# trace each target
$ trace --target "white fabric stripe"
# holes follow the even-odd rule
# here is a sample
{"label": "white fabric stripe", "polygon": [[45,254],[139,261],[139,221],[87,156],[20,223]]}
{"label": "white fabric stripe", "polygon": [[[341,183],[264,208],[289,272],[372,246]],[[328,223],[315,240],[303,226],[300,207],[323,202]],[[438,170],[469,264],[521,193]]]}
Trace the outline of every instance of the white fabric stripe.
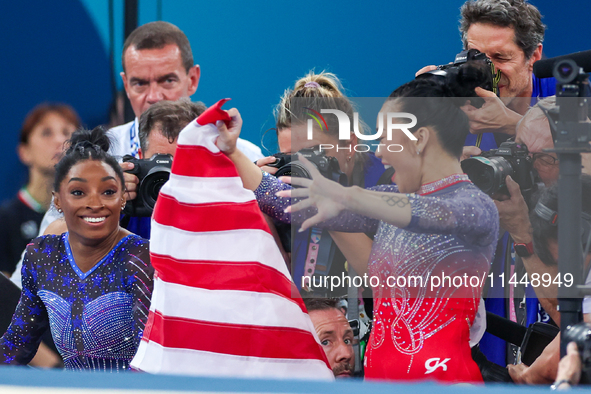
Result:
{"label": "white fabric stripe", "polygon": [[[166,282],[159,278],[154,278],[154,290],[150,307],[150,311],[158,311],[167,317],[175,317],[221,323],[247,325],[266,327],[286,327],[298,329],[312,333],[318,344],[320,344],[313,325],[307,313],[302,312],[301,308],[293,301],[275,294],[233,290],[210,290]],[[195,302],[184,302],[187,300],[195,300]]]}
{"label": "white fabric stripe", "polygon": [[191,232],[159,224],[152,219],[151,231],[150,252],[158,254],[168,256],[183,260],[197,260],[242,262],[259,262],[277,270],[287,277],[292,278],[272,236],[272,235],[262,230],[252,229],[247,229],[213,232]]}
{"label": "white fabric stripe", "polygon": [[282,359],[251,357],[223,354],[187,349],[169,348],[162,347],[158,343],[142,341],[138,351],[131,363],[132,367],[149,373],[156,373],[219,377],[247,378],[325,380],[330,381],[334,380],[334,375],[322,360],[302,359]]}
{"label": "white fabric stripe", "polygon": [[160,192],[161,193],[174,198],[182,203],[195,204],[222,202],[242,203],[255,200],[255,197],[253,192],[244,188],[240,177],[222,178],[189,177],[173,174],[171,174],[169,180],[162,188]]}
{"label": "white fabric stripe", "polygon": [[203,126],[198,125],[196,121],[191,121],[180,133],[178,140],[178,145],[204,146],[213,153],[217,153],[220,152],[219,148],[214,144],[219,134],[216,126],[211,124]]}

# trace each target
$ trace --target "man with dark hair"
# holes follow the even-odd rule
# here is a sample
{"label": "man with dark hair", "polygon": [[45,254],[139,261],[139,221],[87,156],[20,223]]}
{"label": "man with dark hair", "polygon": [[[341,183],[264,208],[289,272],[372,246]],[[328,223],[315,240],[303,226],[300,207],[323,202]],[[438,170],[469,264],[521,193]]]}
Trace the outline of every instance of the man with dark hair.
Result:
{"label": "man with dark hair", "polygon": [[338,299],[304,298],[304,302],[308,311],[309,315],[334,374],[336,378],[343,377],[351,377],[355,367],[355,360],[353,346],[353,341],[354,337],[353,332],[345,315],[341,309],[337,307]]}
{"label": "man with dark hair", "polygon": [[[111,154],[122,157],[127,154],[137,156],[139,145],[139,123],[138,119],[151,105],[164,100],[175,101],[182,98],[188,98],[196,92],[200,78],[200,70],[199,65],[195,65],[189,41],[185,34],[176,26],[168,22],[159,21],[148,23],[137,28],[129,35],[124,44],[122,55],[122,63],[123,71],[121,75],[126,93],[136,116],[135,121],[110,129],[117,142],[117,146]],[[254,161],[263,157],[259,147],[245,140],[240,140],[239,148],[250,158]],[[127,176],[126,183],[131,198],[135,197],[135,179]],[[122,164],[124,170],[132,169],[130,164]]]}
{"label": "man with dark hair", "polygon": [[[486,54],[501,73],[499,84],[500,99],[492,92],[476,87],[476,94],[487,99],[485,105],[478,109],[469,105],[464,108],[471,121],[471,132],[474,134],[467,139],[466,146],[475,145],[484,151],[498,147],[492,132],[514,136],[517,123],[531,105],[535,104],[538,98],[550,96],[555,93],[555,82],[554,78],[538,79],[533,74],[533,64],[541,59],[545,27],[541,20],[542,16],[536,7],[523,0],[468,0],[461,8],[460,28],[464,49],[476,49]],[[416,74],[435,69],[435,66],[426,66]],[[501,136],[497,135],[498,142],[507,139]],[[469,154],[476,154],[479,150],[470,150]]]}
{"label": "man with dark hair", "polygon": [[466,111],[471,120],[471,131],[476,134],[491,131],[514,135],[516,124],[538,97],[545,97],[554,94],[555,80],[539,80],[533,74],[533,64],[541,58],[545,27],[541,20],[542,16],[537,8],[523,0],[471,0],[462,5],[460,27],[464,49],[476,49],[486,54],[501,73],[499,84],[500,100],[492,93],[479,88],[476,93],[481,96],[490,98],[482,108],[478,109],[471,108]]}
{"label": "man with dark hair", "polygon": [[[176,101],[161,101],[151,106],[140,116],[139,123],[139,139],[140,143],[139,158],[148,159],[157,154],[169,154],[174,156],[176,150],[178,137],[181,131],[192,121],[193,121],[207,109],[203,103],[199,102],[192,102],[187,99],[183,99]],[[151,217],[131,217],[125,224],[126,229],[149,240],[151,233]]]}
{"label": "man with dark hair", "polygon": [[[477,0],[466,2],[461,8],[461,15],[460,28],[464,49],[475,48],[485,53],[502,73],[499,85],[501,99],[509,108],[516,97],[525,97],[530,98],[534,89],[532,78],[533,63],[541,58],[545,27],[541,20],[542,16],[535,6],[521,0]],[[529,101],[517,103],[512,109],[517,112],[523,114],[527,109]]]}

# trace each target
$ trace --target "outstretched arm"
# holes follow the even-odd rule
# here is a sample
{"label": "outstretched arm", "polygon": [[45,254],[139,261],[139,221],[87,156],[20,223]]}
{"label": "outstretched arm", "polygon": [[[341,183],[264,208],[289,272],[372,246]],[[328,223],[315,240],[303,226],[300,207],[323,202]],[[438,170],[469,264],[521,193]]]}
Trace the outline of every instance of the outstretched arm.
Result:
{"label": "outstretched arm", "polygon": [[[312,179],[292,178],[291,183],[302,188],[281,192],[276,195],[303,198],[287,210],[293,212],[316,207],[319,212],[305,221],[302,226],[304,229],[336,217],[345,209],[358,215],[376,219],[410,231],[424,233],[457,234],[469,242],[483,246],[488,245],[496,239],[498,231],[498,213],[491,199],[475,189],[460,193],[451,198],[446,199],[435,197],[368,190],[357,187],[344,187],[321,176],[317,170],[309,166],[308,170],[312,173]],[[307,163],[304,157],[299,159]]]}

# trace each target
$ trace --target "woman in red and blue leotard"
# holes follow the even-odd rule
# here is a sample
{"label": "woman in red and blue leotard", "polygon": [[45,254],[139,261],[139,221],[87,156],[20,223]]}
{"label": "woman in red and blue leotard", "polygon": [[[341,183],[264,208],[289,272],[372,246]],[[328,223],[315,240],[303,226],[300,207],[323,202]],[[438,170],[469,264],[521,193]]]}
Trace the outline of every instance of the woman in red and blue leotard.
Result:
{"label": "woman in red and blue leotard", "polygon": [[[394,166],[396,186],[386,185],[366,190],[344,187],[321,176],[312,167],[313,179],[291,178],[292,182],[303,188],[293,190],[266,175],[256,191],[258,197],[279,195],[304,198],[290,208],[296,221],[307,219],[302,225],[303,229],[316,225],[339,231],[367,232],[377,230],[368,266],[374,292],[374,325],[365,359],[365,376],[369,379],[408,380],[431,379],[449,382],[482,382],[481,374],[471,355],[469,343],[469,329],[475,317],[482,288],[495,248],[498,231],[498,213],[492,200],[472,184],[461,170],[459,159],[468,129],[468,120],[459,107],[462,103],[446,85],[434,81],[414,80],[395,90],[383,106],[380,114],[395,113],[413,114],[417,120],[416,125],[409,129],[416,140],[411,139],[400,131],[380,140],[382,144],[401,144],[405,149],[396,153],[383,149],[376,154],[384,163]],[[399,124],[408,123],[403,114],[399,114]]]}

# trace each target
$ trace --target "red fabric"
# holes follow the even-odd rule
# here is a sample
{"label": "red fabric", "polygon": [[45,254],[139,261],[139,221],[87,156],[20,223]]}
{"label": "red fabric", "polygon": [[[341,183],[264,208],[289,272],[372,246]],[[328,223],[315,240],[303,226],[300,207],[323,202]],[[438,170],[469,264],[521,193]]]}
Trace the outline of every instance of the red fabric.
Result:
{"label": "red fabric", "polygon": [[[152,227],[151,259],[155,270],[155,286],[152,305],[140,347],[132,363],[132,368],[157,373],[178,373],[179,367],[174,358],[161,357],[161,351],[148,351],[154,347],[174,350],[174,354],[183,354],[183,360],[200,360],[183,373],[211,376],[212,364],[224,359],[236,361],[244,365],[243,371],[213,366],[220,376],[237,376],[244,377],[266,375],[270,378],[298,378],[332,380],[333,375],[321,345],[317,342],[313,328],[301,298],[292,298],[297,291],[252,192],[244,190],[232,162],[213,145],[219,133],[214,123],[219,120],[227,122],[231,119],[221,108],[226,100],[221,100],[184,129],[181,133],[171,172],[175,175],[195,178],[187,186],[182,182],[168,182],[162,188],[154,210],[153,220],[160,225]],[[228,302],[228,291],[245,292],[240,308],[252,301],[252,310],[258,307],[263,295],[277,303],[270,320],[261,318],[261,322],[278,322],[289,327],[258,324],[257,316],[253,316],[250,308],[236,311],[237,306]],[[233,237],[252,237],[252,249],[248,251],[249,261],[209,261],[216,258],[216,251],[236,247],[232,243]],[[196,234],[183,239],[197,239],[208,248],[189,248],[195,256],[187,257],[181,249],[164,241],[178,234],[179,230]],[[216,187],[241,196],[240,203],[230,202],[209,190]],[[205,292],[208,297],[207,309],[217,313],[206,313],[197,305]],[[180,203],[190,194],[195,194],[193,201],[204,201],[199,203]],[[208,240],[221,238],[229,240],[223,244],[207,244]],[[291,308],[292,302],[298,315],[285,315]],[[204,366],[203,358],[209,358],[212,362]],[[224,291],[223,296],[216,297],[215,291]],[[238,182],[228,182],[227,177],[234,177]],[[235,253],[219,254],[227,256],[242,256]],[[280,297],[267,297],[268,293]],[[178,285],[184,286],[180,292]]]}
{"label": "red fabric", "polygon": [[[439,312],[440,316],[458,316],[452,322],[439,330],[434,338],[421,338],[409,332],[402,321],[398,320],[394,299],[376,299],[377,307],[373,315],[382,317],[375,320],[365,357],[365,378],[371,380],[408,381],[423,380],[434,380],[442,382],[455,383],[462,382],[479,383],[483,382],[479,368],[472,358],[469,343],[469,327],[467,319],[473,321],[476,312],[473,299],[461,298],[450,298],[446,307]],[[423,304],[421,311],[428,310],[433,299],[426,298],[420,299],[414,298],[410,302],[419,302]],[[392,335],[397,335],[398,343],[403,343],[408,347],[405,349],[396,348],[392,339]],[[425,316],[417,315],[417,320]]]}
{"label": "red fabric", "polygon": [[154,315],[153,325],[151,331],[150,340],[169,348],[181,348],[241,356],[289,359],[322,359],[324,352],[320,345],[316,343],[310,332],[290,328],[278,327],[251,326],[203,321],[164,316],[157,311]]}
{"label": "red fabric", "polygon": [[197,118],[197,123],[202,126],[209,124],[213,124],[215,125],[218,120],[223,120],[227,126],[231,119],[227,112],[220,108],[228,101],[232,99],[227,98],[219,101],[204,112]]}
{"label": "red fabric", "polygon": [[226,203],[188,204],[178,202],[176,199],[161,193],[157,201],[158,207],[154,212],[154,219],[157,223],[187,231],[194,232],[227,231],[241,229],[257,229],[270,232],[267,224],[264,220],[256,201],[250,201],[243,203]]}
{"label": "red fabric", "polygon": [[211,290],[233,290],[250,291],[264,293],[270,293],[284,297],[297,304],[303,312],[307,312],[302,299],[298,298],[286,297],[286,294],[298,294],[295,284],[283,275],[272,268],[257,262],[228,262],[212,261],[178,260],[168,256],[151,253],[151,263],[158,271],[158,277],[164,281]]}
{"label": "red fabric", "polygon": [[237,171],[231,160],[223,152],[214,153],[210,151],[205,147],[201,146],[178,145],[175,154],[171,171],[175,174],[190,177],[238,177]]}

